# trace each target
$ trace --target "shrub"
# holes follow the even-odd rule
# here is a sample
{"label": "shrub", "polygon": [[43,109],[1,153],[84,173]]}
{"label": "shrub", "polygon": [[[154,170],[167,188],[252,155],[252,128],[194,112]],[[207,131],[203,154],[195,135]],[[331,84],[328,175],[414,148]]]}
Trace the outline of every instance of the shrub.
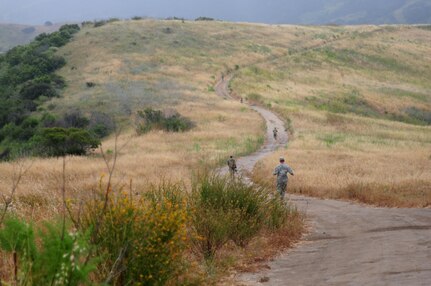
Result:
{"label": "shrub", "polygon": [[429,110],[421,109],[414,107],[410,107],[405,109],[405,113],[412,119],[414,119],[411,121],[416,121],[425,125],[431,125],[431,111]]}
{"label": "shrub", "polygon": [[263,98],[262,95],[255,93],[251,93],[247,95],[247,100],[249,101],[258,102],[262,102]]}
{"label": "shrub", "polygon": [[120,19],[118,18],[111,18],[107,20],[107,23],[111,23],[120,21]]}
{"label": "shrub", "polygon": [[[126,193],[121,193],[116,196],[110,197],[105,212],[103,209],[104,195],[100,195],[100,200],[94,200],[86,206],[84,214],[84,228],[93,229],[99,225],[97,234],[93,242],[97,248],[98,252],[106,258],[104,264],[99,269],[99,275],[102,279],[108,275],[107,271],[113,273],[112,285],[166,285],[170,281],[177,281],[184,271],[182,262],[187,246],[187,211],[181,195],[185,191],[177,185],[165,184],[152,189],[148,195],[135,199]],[[102,220],[97,219],[103,216]]]}
{"label": "shrub", "polygon": [[199,239],[194,240],[195,250],[207,259],[214,257],[217,251],[225,245],[230,240],[242,247],[246,246],[250,241],[265,225],[265,204],[267,200],[267,193],[261,189],[245,183],[241,180],[233,181],[218,175],[211,175],[205,174],[197,178],[194,182],[192,191],[190,204],[192,209],[192,225],[195,232]]}
{"label": "shrub", "polygon": [[84,116],[79,110],[75,110],[66,113],[63,118],[63,122],[62,122],[58,124],[62,127],[69,128],[85,128],[90,124],[89,119]]}
{"label": "shrub", "polygon": [[107,136],[112,132],[115,130],[116,125],[113,118],[109,115],[104,113],[97,112],[93,112],[91,115],[89,122],[89,130],[99,138],[102,138]]}
{"label": "shrub", "polygon": [[21,31],[26,34],[31,34],[35,32],[36,31],[35,27],[27,27],[21,30]]}
{"label": "shrub", "polygon": [[168,27],[167,27],[163,29],[163,32],[167,34],[169,34],[173,33],[173,32],[172,28]]}
{"label": "shrub", "polygon": [[94,22],[90,21],[83,21],[81,24],[82,27],[90,27],[94,26]]}
{"label": "shrub", "polygon": [[155,129],[164,130],[170,132],[184,132],[191,129],[194,125],[191,120],[182,116],[175,111],[171,112],[163,112],[159,110],[155,110],[151,108],[146,108],[145,110],[137,112],[137,119],[136,130],[138,134],[143,134]]}
{"label": "shrub", "polygon": [[57,95],[57,93],[55,89],[48,83],[28,82],[28,83],[24,85],[20,92],[20,96],[24,99],[33,100],[37,99],[42,96],[45,96],[49,98],[58,96]]}
{"label": "shrub", "polygon": [[78,128],[68,128],[55,127],[51,128],[42,128],[32,140],[36,151],[38,155],[53,156],[78,155],[85,155],[89,151],[96,148],[101,144],[99,140],[92,135],[89,131]]}
{"label": "shrub", "polygon": [[95,87],[96,85],[96,83],[92,82],[86,82],[86,86],[89,88]]}
{"label": "shrub", "polygon": [[195,21],[214,21],[215,19],[213,18],[202,16],[197,18],[196,17]]}
{"label": "shrub", "polygon": [[105,20],[101,20],[97,21],[94,21],[94,27],[99,27],[103,26],[107,24],[107,21]]}

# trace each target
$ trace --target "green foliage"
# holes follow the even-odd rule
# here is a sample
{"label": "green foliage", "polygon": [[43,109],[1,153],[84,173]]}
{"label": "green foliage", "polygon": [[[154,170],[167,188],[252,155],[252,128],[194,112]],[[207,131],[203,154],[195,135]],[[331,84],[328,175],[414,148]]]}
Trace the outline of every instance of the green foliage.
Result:
{"label": "green foliage", "polygon": [[85,258],[89,250],[88,236],[70,232],[64,232],[62,224],[45,224],[45,227],[35,232],[33,226],[17,218],[7,218],[3,227],[0,231],[0,249],[14,257],[14,265],[17,270],[17,277],[13,278],[19,282],[15,285],[25,286],[38,285],[82,285],[89,282],[89,275],[95,268],[95,260],[87,261]]}
{"label": "green foliage", "polygon": [[202,16],[197,18],[196,17],[195,21],[213,21],[216,19],[209,17]]}
{"label": "green foliage", "polygon": [[85,155],[89,151],[96,148],[101,144],[99,139],[95,138],[89,131],[78,128],[68,128],[54,127],[52,128],[42,128],[39,132],[33,139],[33,143],[40,147],[35,147],[38,154],[48,156],[82,155]]}
{"label": "green foliage", "polygon": [[418,25],[417,28],[429,31],[431,31],[431,25]]}
{"label": "green foliage", "polygon": [[263,101],[263,98],[261,94],[255,93],[251,93],[247,95],[247,99],[248,101],[259,102],[259,103]]}
{"label": "green foliage", "polygon": [[4,223],[4,227],[0,231],[0,246],[2,250],[11,253],[15,252],[21,255],[26,256],[32,259],[35,257],[36,250],[34,231],[32,225],[23,222],[16,218],[7,218]]}
{"label": "green foliage", "polygon": [[154,129],[163,130],[170,132],[184,132],[190,130],[194,126],[193,122],[189,119],[182,116],[176,112],[171,112],[170,114],[164,113],[159,110],[155,110],[151,108],[147,108],[142,111],[138,111],[137,116],[137,121],[136,130],[138,134],[144,134]]}
{"label": "green foliage", "polygon": [[333,145],[337,143],[342,142],[345,140],[345,135],[341,134],[326,134],[324,135],[319,137],[319,139],[323,141],[327,146],[327,147],[331,147]]}
{"label": "green foliage", "polygon": [[99,27],[103,26],[107,24],[107,21],[105,20],[101,20],[97,21],[94,21],[94,27]]}
{"label": "green foliage", "polygon": [[323,110],[335,113],[352,113],[365,116],[372,117],[379,117],[380,115],[376,108],[375,108],[369,103],[364,99],[358,90],[353,90],[350,92],[348,92],[335,97],[330,97],[325,95],[324,97],[307,97],[306,100],[315,107],[320,110]]}
{"label": "green foliage", "polygon": [[268,47],[263,45],[253,44],[249,44],[248,47],[248,49],[255,53],[265,54],[269,54],[271,53],[271,49]]}
{"label": "green foliage", "polygon": [[405,109],[405,113],[412,119],[420,124],[427,125],[431,125],[431,110],[420,109],[416,107],[410,107]]}
{"label": "green foliage", "polygon": [[245,153],[243,154],[250,154],[258,150],[263,144],[265,140],[264,136],[260,136],[256,139],[255,139],[248,137],[244,140],[245,148]]}
{"label": "green foliage", "polygon": [[26,146],[22,145],[36,134],[39,124],[36,124],[35,119],[27,120],[32,112],[36,111],[38,105],[49,99],[58,95],[58,89],[65,87],[65,82],[61,77],[54,74],[54,72],[65,65],[65,59],[55,55],[55,48],[63,46],[70,41],[74,34],[80,30],[78,25],[73,24],[63,26],[56,32],[49,34],[44,33],[37,36],[35,40],[29,44],[24,46],[18,46],[10,50],[4,55],[0,56],[0,146],[8,146],[13,148],[15,153]]}

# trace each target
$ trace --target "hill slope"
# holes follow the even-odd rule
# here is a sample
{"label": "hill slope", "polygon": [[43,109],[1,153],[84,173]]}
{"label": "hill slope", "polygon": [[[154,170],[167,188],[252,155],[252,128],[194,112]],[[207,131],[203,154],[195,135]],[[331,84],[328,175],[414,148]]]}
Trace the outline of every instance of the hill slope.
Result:
{"label": "hill slope", "polygon": [[[86,27],[79,32],[71,43],[59,49],[58,54],[66,58],[67,64],[59,73],[67,79],[67,87],[62,97],[48,101],[37,112],[61,114],[77,108],[90,118],[99,114],[115,115],[124,127],[118,143],[122,147],[118,164],[118,181],[133,179],[133,184],[137,189],[162,178],[188,180],[192,172],[205,166],[223,164],[228,156],[249,153],[259,147],[263,139],[262,119],[245,105],[221,99],[215,95],[213,87],[220,77],[230,72],[236,74],[231,84],[235,94],[274,109],[287,121],[292,140],[288,147],[258,165],[255,179],[272,183],[271,170],[276,162],[276,156],[286,155],[298,174],[292,182],[292,190],[313,195],[355,199],[381,205],[426,206],[431,203],[430,183],[431,179],[431,130],[429,119],[431,104],[430,68],[431,64],[431,31],[424,27],[367,26],[349,27],[311,27],[258,25],[215,22],[143,21],[116,22],[97,28]],[[162,109],[174,109],[194,122],[197,127],[186,133],[170,133],[155,131],[138,137],[134,130],[136,112],[147,107]],[[59,203],[56,177],[62,163],[55,159],[41,159],[35,161],[28,177],[23,180],[23,190],[44,198],[50,193],[49,204]],[[77,197],[93,187],[98,178],[105,170],[105,163],[98,153],[91,157],[72,157],[68,162],[70,182]],[[0,178],[6,181],[14,171],[10,164],[0,163]],[[104,150],[114,151],[115,137],[104,141]]]}

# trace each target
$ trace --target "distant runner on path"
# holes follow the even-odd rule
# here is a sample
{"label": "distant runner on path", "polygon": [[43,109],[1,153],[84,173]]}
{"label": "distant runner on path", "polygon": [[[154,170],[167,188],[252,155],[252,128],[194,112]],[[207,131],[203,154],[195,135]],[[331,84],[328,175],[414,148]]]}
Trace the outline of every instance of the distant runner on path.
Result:
{"label": "distant runner on path", "polygon": [[273,136],[276,141],[277,139],[278,131],[276,127],[274,127],[273,132]]}
{"label": "distant runner on path", "polygon": [[282,156],[279,161],[280,161],[280,163],[275,169],[273,174],[277,176],[277,191],[279,194],[282,200],[284,200],[288,182],[288,173],[294,176],[294,172],[293,172],[292,168],[285,164],[285,160]]}
{"label": "distant runner on path", "polygon": [[229,171],[231,176],[234,177],[235,173],[237,172],[237,168],[235,158],[234,160],[233,156],[230,156],[230,157],[227,162],[228,168],[229,166]]}

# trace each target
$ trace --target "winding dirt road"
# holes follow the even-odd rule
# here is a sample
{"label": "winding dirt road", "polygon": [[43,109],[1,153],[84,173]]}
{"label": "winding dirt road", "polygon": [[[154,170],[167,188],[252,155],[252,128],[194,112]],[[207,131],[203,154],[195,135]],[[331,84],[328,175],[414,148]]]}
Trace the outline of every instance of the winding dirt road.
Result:
{"label": "winding dirt road", "polygon": [[[240,275],[237,280],[239,285],[364,285],[431,285],[431,209],[392,209],[371,207],[345,202],[330,200],[322,200],[313,198],[290,195],[290,199],[299,209],[307,214],[311,228],[310,232],[297,247],[283,254],[269,264],[270,269],[257,273],[248,273]],[[267,126],[266,142],[261,150],[252,155],[237,159],[239,170],[251,172],[256,162],[287,143],[288,138],[282,122],[275,114],[261,107],[250,106],[266,120]],[[216,91],[218,95],[227,98],[231,98],[228,88],[228,83],[231,78],[225,78],[216,85]],[[279,139],[276,143],[272,136],[272,129],[276,126],[279,131]]]}

